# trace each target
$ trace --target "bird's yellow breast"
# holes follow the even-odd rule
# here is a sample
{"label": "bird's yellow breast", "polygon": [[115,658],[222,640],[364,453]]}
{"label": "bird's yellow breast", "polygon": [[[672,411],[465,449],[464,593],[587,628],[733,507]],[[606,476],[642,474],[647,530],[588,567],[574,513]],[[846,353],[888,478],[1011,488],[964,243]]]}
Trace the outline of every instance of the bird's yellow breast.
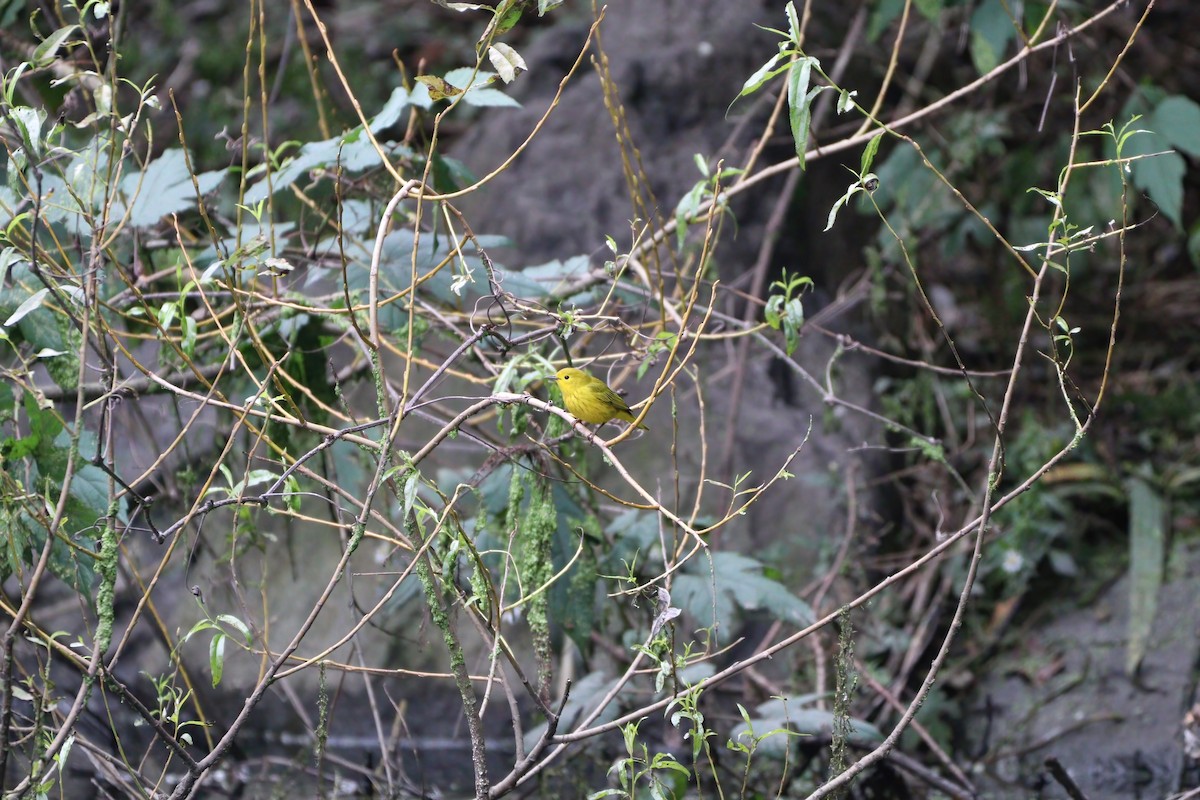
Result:
{"label": "bird's yellow breast", "polygon": [[558,371],[555,378],[562,393],[565,405],[568,411],[579,420],[591,424],[604,424],[616,418],[632,423],[635,417],[625,401],[601,380],[581,370],[573,368],[565,368]]}

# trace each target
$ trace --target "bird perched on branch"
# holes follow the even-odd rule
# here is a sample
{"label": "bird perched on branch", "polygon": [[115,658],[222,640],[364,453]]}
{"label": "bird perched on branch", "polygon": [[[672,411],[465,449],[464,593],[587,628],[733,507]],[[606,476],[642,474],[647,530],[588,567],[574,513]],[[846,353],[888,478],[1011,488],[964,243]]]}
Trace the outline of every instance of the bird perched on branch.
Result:
{"label": "bird perched on branch", "polygon": [[[619,419],[632,424],[635,420],[635,415],[623,398],[610,388],[604,381],[576,368],[563,368],[548,380],[556,381],[562,393],[566,409],[580,421],[591,424],[602,425],[614,419]],[[649,430],[645,424],[639,424],[638,429]]]}

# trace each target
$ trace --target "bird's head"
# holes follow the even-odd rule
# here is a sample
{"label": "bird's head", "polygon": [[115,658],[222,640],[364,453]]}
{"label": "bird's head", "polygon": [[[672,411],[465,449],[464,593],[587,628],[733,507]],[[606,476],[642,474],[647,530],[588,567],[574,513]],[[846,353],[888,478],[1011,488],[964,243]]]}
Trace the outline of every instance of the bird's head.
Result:
{"label": "bird's head", "polygon": [[572,383],[582,383],[586,381],[589,376],[586,372],[576,368],[562,368],[555,375],[547,379],[559,382],[560,386]]}

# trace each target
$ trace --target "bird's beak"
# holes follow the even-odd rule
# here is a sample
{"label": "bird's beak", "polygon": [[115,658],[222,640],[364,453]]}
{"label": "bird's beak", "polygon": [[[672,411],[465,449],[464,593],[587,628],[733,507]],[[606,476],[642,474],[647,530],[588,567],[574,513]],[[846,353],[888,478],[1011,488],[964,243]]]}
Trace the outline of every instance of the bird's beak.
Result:
{"label": "bird's beak", "polygon": [[545,380],[553,382],[557,382],[558,378],[555,374],[551,376],[546,376]]}

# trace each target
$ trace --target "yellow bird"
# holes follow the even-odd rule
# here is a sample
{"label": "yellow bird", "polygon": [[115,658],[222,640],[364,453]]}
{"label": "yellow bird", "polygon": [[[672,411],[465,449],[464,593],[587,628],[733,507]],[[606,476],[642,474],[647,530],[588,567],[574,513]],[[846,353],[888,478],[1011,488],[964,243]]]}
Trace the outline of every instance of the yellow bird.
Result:
{"label": "yellow bird", "polygon": [[[566,409],[580,421],[591,424],[602,425],[614,419],[618,419],[631,423],[635,422],[635,415],[622,397],[610,388],[604,381],[576,368],[564,368],[548,379],[556,381],[562,393]],[[649,430],[645,424],[639,424],[638,429]]]}

